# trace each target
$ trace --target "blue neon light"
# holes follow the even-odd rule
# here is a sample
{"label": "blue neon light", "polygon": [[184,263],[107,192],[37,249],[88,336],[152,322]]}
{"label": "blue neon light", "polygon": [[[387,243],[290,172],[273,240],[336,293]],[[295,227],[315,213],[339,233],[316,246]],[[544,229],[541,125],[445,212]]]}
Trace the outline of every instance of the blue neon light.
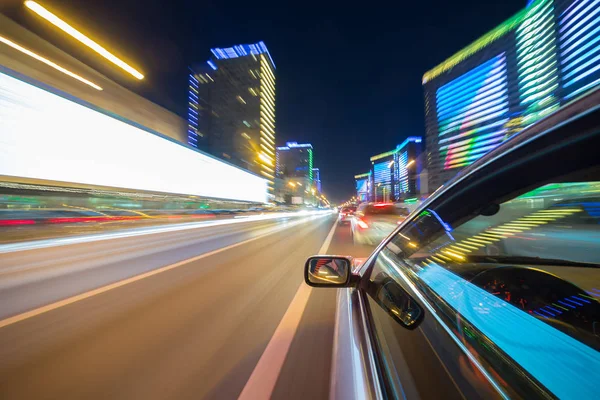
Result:
{"label": "blue neon light", "polygon": [[407,137],[401,144],[397,145],[396,149],[399,150],[401,150],[411,142],[417,143],[421,143],[422,142],[422,138],[421,137],[409,136],[411,137]]}
{"label": "blue neon light", "polygon": [[[440,143],[449,142],[446,146],[440,149],[440,157],[445,169],[449,169],[467,165],[473,160],[482,156],[486,152],[500,144],[502,140],[488,138],[498,136],[499,131],[495,127],[507,120],[509,109],[506,58],[503,52],[492,58],[439,88],[436,93],[436,103],[438,122],[438,135]],[[472,135],[478,135],[465,141],[460,139]],[[463,142],[469,142],[468,146],[460,147]]]}
{"label": "blue neon light", "polygon": [[218,59],[228,59],[247,56],[247,55],[252,54],[256,55],[263,54],[267,54],[274,68],[276,68],[275,64],[266,46],[263,41],[261,41],[255,44],[248,44],[236,45],[232,47],[226,48],[215,48],[211,49],[212,54]]}
{"label": "blue neon light", "polygon": [[597,397],[597,384],[600,380],[600,353],[536,318],[463,279],[434,263],[430,263],[418,272],[420,279],[466,319],[473,324],[487,337],[559,398],[578,399]]}
{"label": "blue neon light", "polygon": [[500,54],[459,77],[439,88],[436,95],[438,98],[443,97],[461,88],[465,85],[470,86],[473,81],[480,81],[482,77],[487,76],[498,67],[503,65],[505,61],[504,54]]}
{"label": "blue neon light", "polygon": [[212,60],[208,60],[207,63],[213,70],[217,70],[218,69],[216,65]]}
{"label": "blue neon light", "polygon": [[569,100],[600,85],[600,0],[574,2],[575,7],[564,13],[560,21],[560,45],[562,60],[562,83],[564,100]]}

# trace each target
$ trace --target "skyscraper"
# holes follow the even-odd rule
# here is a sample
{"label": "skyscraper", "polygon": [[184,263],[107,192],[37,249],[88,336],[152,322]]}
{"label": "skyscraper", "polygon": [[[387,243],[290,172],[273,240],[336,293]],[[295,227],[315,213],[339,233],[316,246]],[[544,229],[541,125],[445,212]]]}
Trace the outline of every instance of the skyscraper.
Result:
{"label": "skyscraper", "polygon": [[[422,169],[421,145],[422,137],[409,137],[393,150],[376,155],[370,158],[372,165],[370,173],[359,175],[355,177],[358,186],[359,182],[358,179],[368,178],[373,181],[371,185],[367,184],[371,192],[367,194],[367,198],[372,196],[372,200],[385,202],[394,201],[398,201],[409,196],[413,196],[420,191],[419,175]],[[365,190],[357,188],[358,193],[360,197],[360,190]]]}
{"label": "skyscraper", "polygon": [[320,169],[318,168],[313,168],[313,177],[314,185],[317,191],[317,192],[321,193],[322,192],[322,188],[320,174]]}
{"label": "skyscraper", "polygon": [[272,194],[275,169],[275,65],[264,43],[260,42],[255,44],[239,45],[227,48],[211,48],[212,56],[205,65],[192,67],[189,83],[188,137],[189,143],[203,149],[216,156],[257,174],[268,180],[270,193]]}
{"label": "skyscraper", "polygon": [[299,144],[296,142],[287,142],[285,146],[277,147],[277,159],[276,172],[278,177],[284,178],[295,178],[308,180],[310,185],[312,186],[313,178],[313,148],[311,144]]}

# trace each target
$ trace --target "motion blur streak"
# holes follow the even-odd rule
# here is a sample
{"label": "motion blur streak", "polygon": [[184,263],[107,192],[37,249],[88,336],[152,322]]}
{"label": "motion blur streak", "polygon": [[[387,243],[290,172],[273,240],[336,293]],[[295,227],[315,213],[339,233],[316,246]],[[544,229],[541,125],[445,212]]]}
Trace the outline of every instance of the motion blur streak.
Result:
{"label": "motion blur streak", "polygon": [[[174,230],[0,254],[0,318],[6,321],[0,329],[0,398],[29,398],[44,399],[64,397],[94,399],[117,398],[186,398],[237,399],[281,322],[303,280],[302,266],[307,257],[319,252],[336,222],[333,214],[271,216],[218,221],[212,226]],[[272,391],[274,398],[325,398],[328,392],[335,306],[335,291],[311,291]],[[329,252],[350,253],[349,229],[336,228]]]}
{"label": "motion blur streak", "polygon": [[[40,180],[44,180],[154,192],[185,194],[213,198],[262,203],[266,202],[267,186],[264,179],[199,152],[108,116],[4,74],[0,72],[0,116],[2,135],[0,146],[0,175]],[[44,129],[38,129],[30,121],[44,121]],[[102,138],[91,145],[89,140],[93,137]]]}
{"label": "motion blur streak", "polygon": [[[51,239],[0,245],[0,254],[10,252],[38,249],[64,245],[122,238],[185,230],[195,229],[257,221],[262,221],[291,218],[305,216],[322,216],[330,214],[330,211],[303,211],[299,212],[286,212],[242,217],[231,219],[198,222],[179,224],[172,226],[156,226],[134,229],[130,229],[114,232],[109,232],[92,235],[86,235],[64,238],[55,238]],[[19,223],[29,223],[30,221],[24,221],[20,220]]]}
{"label": "motion blur streak", "polygon": [[13,48],[23,53],[28,55],[37,60],[67,75],[100,91],[103,90],[100,86],[72,72],[49,60],[29,50],[6,38],[0,35],[0,41]]}
{"label": "motion blur streak", "polygon": [[234,248],[262,238],[288,228],[305,222],[304,219],[287,226],[270,231],[261,235],[214,250],[173,264],[169,265],[126,279],[93,290],[23,313],[0,321],[0,328],[41,314],[91,297],[132,283],[176,268],[184,265]]}
{"label": "motion blur streak", "polygon": [[25,5],[30,9],[40,16],[53,24],[85,45],[89,47],[113,63],[140,80],[144,79],[144,75],[115,56],[98,44],[68,24],[36,2],[32,1],[26,1]]}

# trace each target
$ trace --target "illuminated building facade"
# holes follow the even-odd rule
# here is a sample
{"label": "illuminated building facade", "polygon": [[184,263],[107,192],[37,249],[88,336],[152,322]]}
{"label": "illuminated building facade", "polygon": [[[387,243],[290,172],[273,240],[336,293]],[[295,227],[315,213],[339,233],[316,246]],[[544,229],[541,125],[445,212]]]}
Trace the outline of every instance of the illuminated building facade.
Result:
{"label": "illuminated building facade", "polygon": [[[388,202],[399,201],[407,197],[411,197],[417,194],[420,186],[419,179],[419,175],[422,169],[421,144],[423,139],[419,137],[408,137],[405,141],[400,144],[393,150],[376,155],[370,158],[372,166],[367,183],[367,199],[380,202]],[[357,194],[360,198],[361,195],[358,190],[358,179],[357,181]],[[364,178],[364,174],[358,176]],[[361,186],[361,191],[365,188]]]}
{"label": "illuminated building facade", "polygon": [[371,201],[371,189],[370,191],[371,185],[371,172],[367,172],[359,175],[355,175],[355,184],[357,196],[359,202],[364,202]]}
{"label": "illuminated building facade", "polygon": [[278,177],[285,178],[296,178],[306,180],[311,187],[314,179],[313,156],[313,148],[311,144],[299,144],[296,142],[287,142],[285,146],[277,147],[276,168],[276,173]]}
{"label": "illuminated building facade", "polygon": [[188,103],[188,138],[189,144],[207,151],[216,156],[257,174],[268,181],[270,195],[273,196],[273,184],[275,176],[275,65],[264,42],[254,44],[238,45],[228,48],[211,48],[212,56],[205,65],[193,67],[189,82]]}
{"label": "illuminated building facade", "polygon": [[434,190],[457,173],[462,168],[469,165],[524,128],[553,112],[564,104],[600,85],[600,0],[535,0],[529,2],[527,7],[499,26],[424,75],[425,105],[427,136],[427,158],[430,188]]}
{"label": "illuminated building facade", "polygon": [[318,168],[314,168],[312,169],[313,173],[313,178],[314,186],[316,189],[318,193],[322,193],[322,187],[320,175],[320,169]]}

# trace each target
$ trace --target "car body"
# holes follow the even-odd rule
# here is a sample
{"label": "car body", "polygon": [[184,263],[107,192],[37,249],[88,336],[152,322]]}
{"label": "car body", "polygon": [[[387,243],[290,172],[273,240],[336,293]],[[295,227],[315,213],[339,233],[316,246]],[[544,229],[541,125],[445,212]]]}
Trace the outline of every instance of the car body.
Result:
{"label": "car body", "polygon": [[363,203],[359,205],[351,222],[352,228],[352,236],[355,244],[360,244],[377,245],[395,229],[409,214],[409,210],[399,204],[389,203]]}
{"label": "car body", "polygon": [[579,399],[596,398],[600,376],[600,232],[598,199],[600,195],[600,91],[569,105],[511,138],[460,173],[457,177],[438,190],[403,221],[375,250],[368,259],[357,265],[351,257],[329,256],[312,256],[304,269],[336,260],[336,268],[327,269],[327,281],[320,282],[319,274],[305,274],[305,282],[311,286],[344,288],[338,294],[330,393],[331,399],[442,398],[446,399],[543,398]]}
{"label": "car body", "polygon": [[339,212],[338,217],[338,224],[340,225],[350,223],[354,214],[356,210],[356,207],[352,207],[348,206],[350,207],[342,207]]}

